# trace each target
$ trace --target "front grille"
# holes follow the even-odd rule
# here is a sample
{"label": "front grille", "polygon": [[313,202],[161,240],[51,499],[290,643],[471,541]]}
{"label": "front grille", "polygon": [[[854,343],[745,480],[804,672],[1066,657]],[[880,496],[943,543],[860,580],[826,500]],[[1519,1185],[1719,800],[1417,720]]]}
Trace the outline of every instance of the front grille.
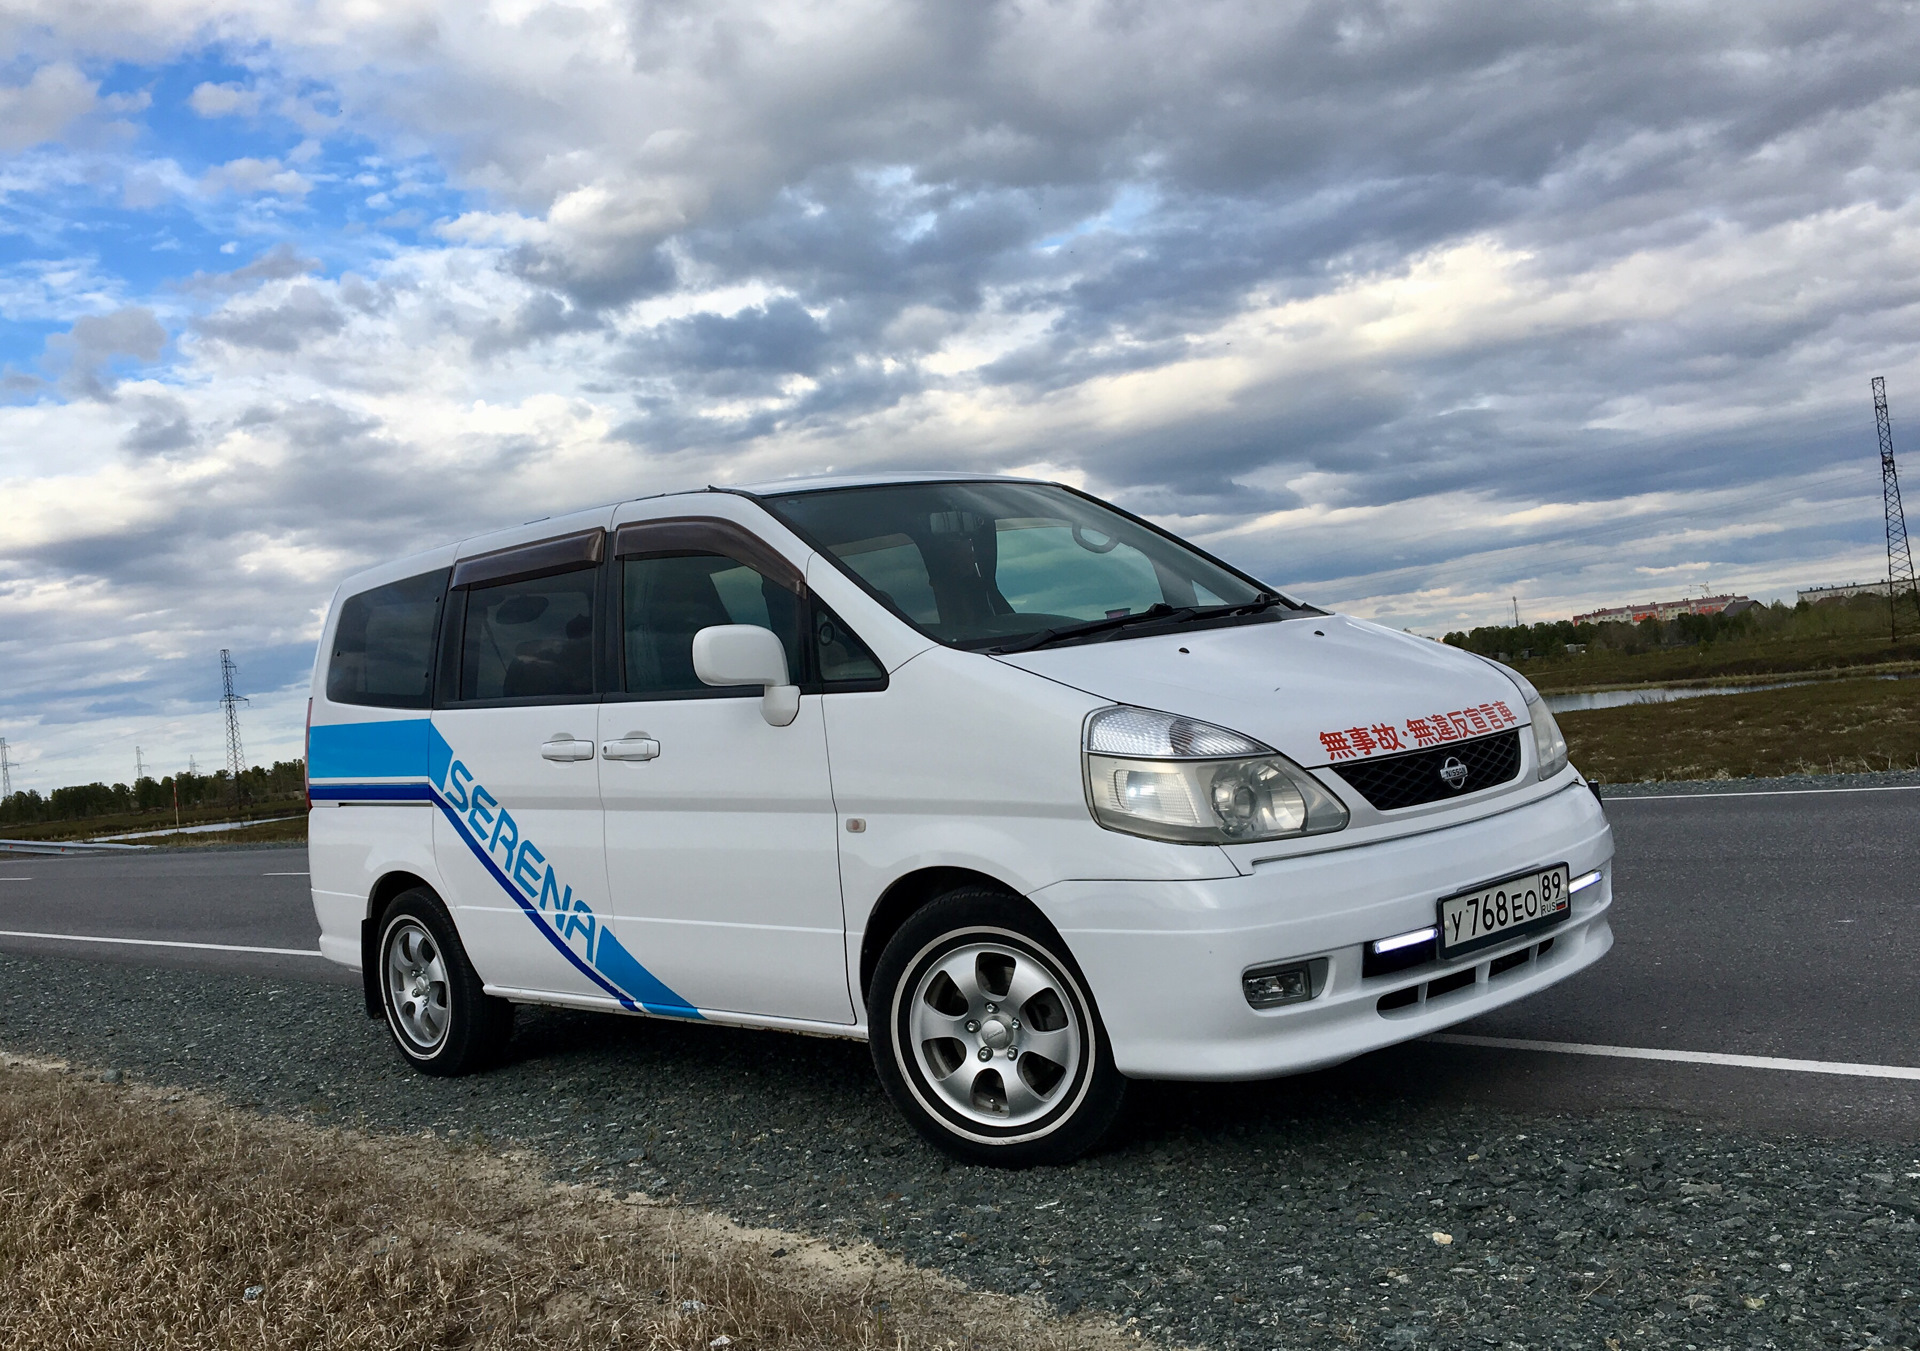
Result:
{"label": "front grille", "polygon": [[[1377,810],[1388,811],[1473,793],[1513,780],[1520,771],[1521,753],[1518,729],[1392,756],[1342,763],[1330,766]],[[1468,774],[1457,791],[1442,776],[1441,769],[1451,758],[1464,766]]]}

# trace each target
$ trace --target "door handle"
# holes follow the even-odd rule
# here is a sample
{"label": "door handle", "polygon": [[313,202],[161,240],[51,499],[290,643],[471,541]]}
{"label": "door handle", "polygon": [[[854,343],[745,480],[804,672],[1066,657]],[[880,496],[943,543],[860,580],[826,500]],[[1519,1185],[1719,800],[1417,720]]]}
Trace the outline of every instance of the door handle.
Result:
{"label": "door handle", "polygon": [[541,752],[543,758],[557,762],[573,762],[593,759],[594,743],[589,740],[578,739],[566,734],[557,734],[542,743]]}
{"label": "door handle", "polygon": [[632,733],[623,738],[603,743],[601,750],[603,758],[611,760],[646,761],[660,756],[660,742],[642,733]]}

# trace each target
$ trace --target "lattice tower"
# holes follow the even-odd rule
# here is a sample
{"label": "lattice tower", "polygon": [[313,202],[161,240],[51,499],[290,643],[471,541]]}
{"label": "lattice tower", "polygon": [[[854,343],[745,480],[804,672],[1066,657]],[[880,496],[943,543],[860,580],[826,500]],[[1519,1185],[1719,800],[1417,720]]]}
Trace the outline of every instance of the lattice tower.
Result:
{"label": "lattice tower", "polygon": [[222,705],[225,715],[228,769],[236,800],[240,798],[240,785],[241,775],[247,767],[238,718],[238,707],[249,702],[247,698],[236,694],[234,685],[237,668],[228,649],[222,649],[220,654],[223,685]]}
{"label": "lattice tower", "polygon": [[10,757],[8,744],[5,738],[0,738],[0,800],[10,797],[12,793],[10,771]]}
{"label": "lattice tower", "polygon": [[1897,639],[1899,597],[1904,592],[1913,598],[1917,617],[1920,617],[1920,584],[1917,584],[1897,478],[1884,377],[1873,377],[1871,382],[1883,477],[1883,497],[1888,565],[1888,592],[1890,604],[1890,637]]}

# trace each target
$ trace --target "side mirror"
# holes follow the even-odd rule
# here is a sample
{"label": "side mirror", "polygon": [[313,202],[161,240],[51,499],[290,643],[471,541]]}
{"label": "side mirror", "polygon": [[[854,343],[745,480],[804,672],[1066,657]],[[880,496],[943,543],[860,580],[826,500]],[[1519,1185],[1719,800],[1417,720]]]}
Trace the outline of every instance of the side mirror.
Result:
{"label": "side mirror", "polygon": [[785,650],[777,635],[756,625],[723,625],[703,628],[694,635],[691,654],[695,672],[702,682],[715,687],[758,686],[762,688],[762,715],[771,726],[790,726],[798,714],[800,692],[798,686],[790,683]]}

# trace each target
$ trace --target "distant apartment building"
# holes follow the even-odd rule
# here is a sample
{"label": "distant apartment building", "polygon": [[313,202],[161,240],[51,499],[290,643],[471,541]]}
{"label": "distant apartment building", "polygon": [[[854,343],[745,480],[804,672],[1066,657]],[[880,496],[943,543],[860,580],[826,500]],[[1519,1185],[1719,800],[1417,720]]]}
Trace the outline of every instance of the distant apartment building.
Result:
{"label": "distant apartment building", "polygon": [[1746,596],[1725,594],[1611,607],[1573,616],[1573,624],[1614,622],[1625,623],[1638,623],[1648,619],[1666,621],[1683,614],[1710,615],[1726,613],[1734,616],[1758,604]]}
{"label": "distant apartment building", "polygon": [[1841,600],[1863,595],[1885,596],[1889,594],[1889,582],[1883,579],[1875,582],[1837,584],[1811,587],[1797,592],[1797,602],[1811,604],[1829,600]]}

